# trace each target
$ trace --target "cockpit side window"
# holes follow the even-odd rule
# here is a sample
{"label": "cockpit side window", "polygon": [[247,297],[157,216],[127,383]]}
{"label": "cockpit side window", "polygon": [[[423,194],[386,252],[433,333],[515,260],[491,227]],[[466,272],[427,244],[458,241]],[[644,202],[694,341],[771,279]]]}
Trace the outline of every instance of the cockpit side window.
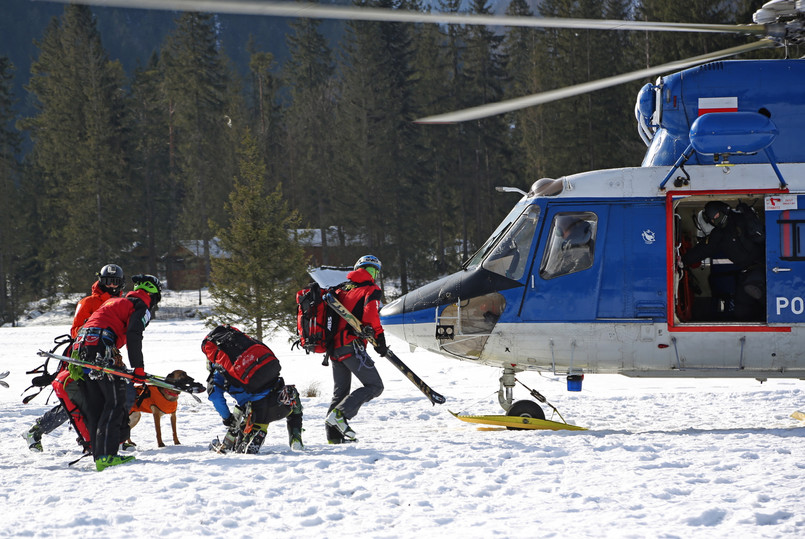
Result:
{"label": "cockpit side window", "polygon": [[483,263],[483,268],[493,272],[515,280],[522,278],[526,269],[533,240],[540,213],[540,206],[532,205],[526,209],[500,239]]}
{"label": "cockpit side window", "polygon": [[539,272],[540,276],[546,280],[581,271],[590,268],[593,263],[598,219],[596,214],[591,212],[568,212],[556,214],[552,222],[548,245],[545,251]]}

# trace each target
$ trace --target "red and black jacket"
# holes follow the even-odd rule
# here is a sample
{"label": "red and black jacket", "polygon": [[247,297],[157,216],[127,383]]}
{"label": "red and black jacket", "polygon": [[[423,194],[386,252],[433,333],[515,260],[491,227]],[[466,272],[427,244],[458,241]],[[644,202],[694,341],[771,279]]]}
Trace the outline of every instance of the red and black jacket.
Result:
{"label": "red and black jacket", "polygon": [[85,330],[91,328],[109,329],[114,334],[116,339],[115,346],[119,349],[126,345],[130,368],[140,368],[144,367],[142,349],[142,343],[143,333],[151,318],[150,308],[151,296],[145,291],[140,289],[128,293],[125,297],[109,299],[96,311],[90,317],[83,326]]}
{"label": "red and black jacket", "polygon": [[[379,304],[382,299],[382,290],[377,286],[369,273],[364,268],[360,268],[347,274],[348,283],[338,287],[335,291],[336,298],[365,325],[371,326],[378,337],[383,333],[379,315]],[[338,361],[345,359],[353,354],[352,342],[359,338],[343,318],[339,317],[335,334],[331,359]],[[367,340],[360,338],[364,347]]]}

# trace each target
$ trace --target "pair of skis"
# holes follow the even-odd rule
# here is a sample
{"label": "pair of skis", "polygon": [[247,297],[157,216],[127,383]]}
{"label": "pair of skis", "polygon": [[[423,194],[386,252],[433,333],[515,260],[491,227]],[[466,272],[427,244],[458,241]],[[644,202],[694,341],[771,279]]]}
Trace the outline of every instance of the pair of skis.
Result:
{"label": "pair of skis", "polygon": [[[443,404],[446,400],[444,396],[436,392],[431,388],[409,368],[390,350],[388,350],[385,357],[398,369],[434,404]],[[347,322],[359,336],[366,339],[374,346],[377,344],[373,332],[366,331],[358,318],[347,309],[332,293],[329,292],[323,296],[329,306]]]}
{"label": "pair of skis", "polygon": [[[54,359],[104,373],[132,380],[136,380],[134,373],[124,368],[102,365],[46,351],[40,350],[36,355]],[[165,378],[150,374],[146,374],[143,381],[146,385],[150,385],[190,394],[198,403],[200,400],[195,394],[204,392],[207,389],[201,383],[190,380],[182,382],[169,382]]]}

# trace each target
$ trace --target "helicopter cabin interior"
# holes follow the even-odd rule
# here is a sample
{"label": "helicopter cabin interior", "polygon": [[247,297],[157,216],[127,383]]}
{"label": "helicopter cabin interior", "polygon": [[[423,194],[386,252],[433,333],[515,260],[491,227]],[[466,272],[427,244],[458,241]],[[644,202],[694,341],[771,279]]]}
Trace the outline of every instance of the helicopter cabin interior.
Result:
{"label": "helicopter cabin interior", "polygon": [[[677,263],[674,275],[674,323],[678,325],[692,324],[753,323],[766,322],[766,313],[765,297],[759,298],[750,316],[736,313],[735,304],[736,290],[742,280],[741,271],[730,259],[723,255],[716,255],[705,258],[700,262],[680,267],[679,259],[687,251],[706,239],[714,227],[704,217],[705,205],[712,200],[727,203],[734,210],[753,212],[760,223],[765,223],[764,194],[725,195],[710,195],[686,197],[673,201],[674,243],[672,247],[676,253],[669,259]],[[765,291],[765,277],[760,287]],[[763,248],[765,253],[765,233]]]}

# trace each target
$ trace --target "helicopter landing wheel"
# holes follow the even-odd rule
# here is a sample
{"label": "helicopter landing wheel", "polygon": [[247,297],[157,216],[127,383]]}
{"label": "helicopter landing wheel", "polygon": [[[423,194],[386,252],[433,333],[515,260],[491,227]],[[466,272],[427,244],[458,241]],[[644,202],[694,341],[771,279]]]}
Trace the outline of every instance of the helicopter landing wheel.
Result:
{"label": "helicopter landing wheel", "polygon": [[[536,402],[528,400],[520,400],[515,402],[507,412],[506,416],[516,416],[527,417],[545,420],[545,415],[543,410]],[[507,430],[524,430],[517,427],[508,426]]]}

